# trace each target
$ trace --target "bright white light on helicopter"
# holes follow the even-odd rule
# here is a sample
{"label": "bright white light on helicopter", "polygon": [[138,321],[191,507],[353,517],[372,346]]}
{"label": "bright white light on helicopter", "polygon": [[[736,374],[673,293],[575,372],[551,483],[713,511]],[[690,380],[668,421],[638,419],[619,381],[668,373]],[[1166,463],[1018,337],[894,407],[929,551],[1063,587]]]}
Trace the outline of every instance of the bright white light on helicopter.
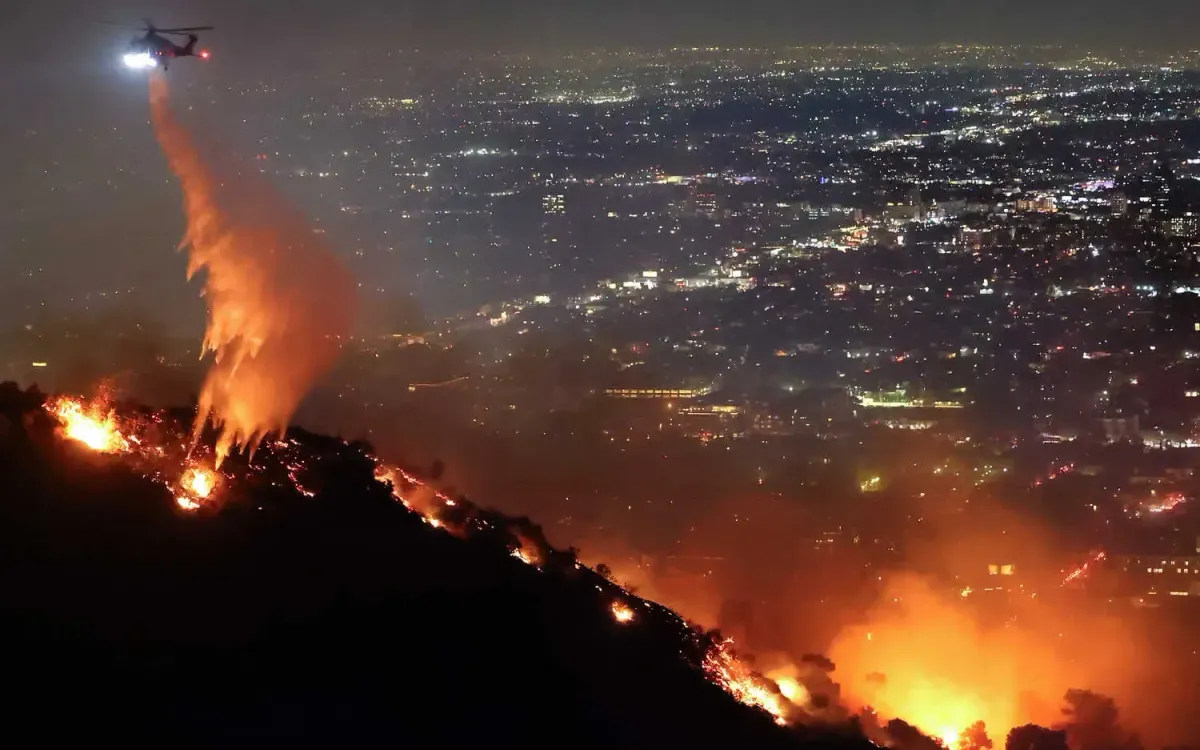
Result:
{"label": "bright white light on helicopter", "polygon": [[133,69],[146,69],[156,67],[157,63],[153,56],[147,52],[141,52],[139,53],[129,53],[124,55],[123,60],[126,67]]}

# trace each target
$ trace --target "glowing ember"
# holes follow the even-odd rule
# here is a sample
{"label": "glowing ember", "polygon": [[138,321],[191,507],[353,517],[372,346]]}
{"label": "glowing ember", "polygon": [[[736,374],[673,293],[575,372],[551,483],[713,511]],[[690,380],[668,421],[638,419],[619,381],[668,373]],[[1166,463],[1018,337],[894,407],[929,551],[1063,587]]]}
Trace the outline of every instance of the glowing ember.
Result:
{"label": "glowing ember", "polygon": [[777,724],[786,726],[788,710],[782,694],[770,690],[765,680],[752,671],[731,652],[732,639],[728,639],[714,645],[705,656],[703,667],[706,674],[714,681],[739,701],[747,705],[763,709],[773,716]]}
{"label": "glowing ember", "polygon": [[1096,552],[1085,562],[1067,574],[1061,585],[1065,586],[1073,582],[1083,578],[1090,572],[1091,566],[1100,562],[1106,558],[1106,552],[1102,550]]}
{"label": "glowing ember", "polygon": [[621,601],[614,601],[611,608],[614,619],[619,623],[624,624],[631,622],[635,616],[634,610]]}
{"label": "glowing ember", "polygon": [[1145,504],[1143,508],[1147,513],[1153,514],[1157,514],[1169,512],[1179,505],[1187,501],[1187,497],[1183,493],[1177,492],[1173,492],[1164,496],[1157,502]]}
{"label": "glowing ember", "polygon": [[1049,481],[1053,480],[1070,473],[1075,470],[1075,463],[1070,463],[1052,469],[1044,478],[1040,477],[1035,479],[1030,487],[1038,487]]}
{"label": "glowing ember", "polygon": [[127,439],[121,434],[114,412],[98,402],[86,407],[80,400],[63,397],[56,400],[46,408],[62,422],[65,437],[81,443],[95,451],[105,453],[118,453],[128,450],[129,446]]}

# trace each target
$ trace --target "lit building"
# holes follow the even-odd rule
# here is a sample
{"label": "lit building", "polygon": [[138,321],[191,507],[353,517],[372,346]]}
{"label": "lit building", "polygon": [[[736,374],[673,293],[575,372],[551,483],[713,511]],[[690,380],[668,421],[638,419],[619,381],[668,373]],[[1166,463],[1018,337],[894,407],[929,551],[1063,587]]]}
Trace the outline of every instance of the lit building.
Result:
{"label": "lit building", "polygon": [[604,395],[614,398],[629,399],[692,399],[707,395],[713,391],[712,386],[691,388],[609,388],[604,390]]}
{"label": "lit building", "polygon": [[1172,217],[1164,222],[1164,229],[1167,234],[1173,237],[1187,239],[1192,239],[1200,235],[1200,217],[1190,212],[1180,215]]}
{"label": "lit building", "polygon": [[1116,416],[1101,418],[1100,423],[1108,443],[1112,443],[1122,440],[1131,440],[1135,441],[1140,438],[1139,417],[1135,414],[1130,416]]}
{"label": "lit building", "polygon": [[1109,206],[1112,215],[1118,217],[1128,215],[1130,203],[1128,195],[1123,192],[1114,192],[1109,199]]}
{"label": "lit building", "polygon": [[689,200],[691,212],[695,215],[705,217],[711,220],[722,218],[724,213],[721,206],[721,201],[715,193],[705,189],[693,188]]}
{"label": "lit building", "polygon": [[1018,212],[1054,213],[1058,210],[1054,196],[1043,194],[1026,198],[1018,199],[1016,202],[1015,207]]}
{"label": "lit building", "polygon": [[1200,548],[1185,554],[1135,554],[1118,556],[1115,560],[1127,592],[1133,596],[1135,603],[1145,605],[1154,603],[1155,598],[1159,600],[1174,597],[1200,597]]}
{"label": "lit building", "polygon": [[925,396],[918,397],[910,396],[907,388],[902,387],[893,390],[879,391],[864,391],[858,394],[858,404],[865,408],[935,408],[939,409],[954,408],[963,408],[964,404],[957,400],[940,400]]}
{"label": "lit building", "polygon": [[985,247],[990,247],[996,245],[999,237],[997,233],[988,228],[978,229],[963,227],[960,232],[959,237],[959,243],[974,251],[978,251]]}
{"label": "lit building", "polygon": [[746,429],[745,420],[745,409],[741,406],[733,404],[698,404],[691,403],[677,407],[675,415],[670,420],[673,426],[687,436],[705,439],[736,437],[743,435]]}
{"label": "lit building", "polygon": [[548,215],[560,215],[565,213],[565,196],[561,194],[551,194],[543,197],[542,204],[543,212]]}

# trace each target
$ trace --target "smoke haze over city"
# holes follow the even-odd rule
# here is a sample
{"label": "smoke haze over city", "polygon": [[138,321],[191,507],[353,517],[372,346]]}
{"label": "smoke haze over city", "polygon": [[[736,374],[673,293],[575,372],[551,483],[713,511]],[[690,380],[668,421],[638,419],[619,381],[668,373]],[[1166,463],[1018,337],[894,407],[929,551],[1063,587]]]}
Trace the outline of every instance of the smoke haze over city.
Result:
{"label": "smoke haze over city", "polygon": [[[438,684],[502,685],[506,671],[520,670],[521,688],[478,710],[497,743],[554,720],[537,695],[601,747],[641,734],[649,748],[752,733],[762,745],[961,750],[1148,750],[1199,744],[1196,630],[1200,604],[1200,53],[1189,40],[1200,6],[1176,0],[967,3],[946,0],[548,3],[96,2],[47,1],[0,8],[0,168],[0,456],[18,499],[0,508],[12,576],[5,637],[28,646],[29,679],[52,657],[51,681],[114,669],[142,684],[182,687],[138,692],[172,735],[293,737],[316,716],[341,740],[363,710],[362,734],[414,717],[385,694],[368,691],[374,657],[429,642],[421,670]],[[286,664],[296,642],[323,666],[305,675]],[[264,695],[219,690],[225,668]],[[406,614],[415,622],[399,646],[387,634]],[[204,687],[182,688],[210,652]]]}

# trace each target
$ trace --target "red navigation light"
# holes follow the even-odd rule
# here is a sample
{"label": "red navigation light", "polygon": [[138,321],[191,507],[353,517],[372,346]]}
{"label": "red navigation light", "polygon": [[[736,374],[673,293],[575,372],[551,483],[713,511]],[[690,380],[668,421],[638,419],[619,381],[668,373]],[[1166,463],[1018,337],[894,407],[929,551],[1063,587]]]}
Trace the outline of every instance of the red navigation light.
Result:
{"label": "red navigation light", "polygon": [[211,54],[207,49],[200,51],[199,56],[203,59],[209,59]]}

